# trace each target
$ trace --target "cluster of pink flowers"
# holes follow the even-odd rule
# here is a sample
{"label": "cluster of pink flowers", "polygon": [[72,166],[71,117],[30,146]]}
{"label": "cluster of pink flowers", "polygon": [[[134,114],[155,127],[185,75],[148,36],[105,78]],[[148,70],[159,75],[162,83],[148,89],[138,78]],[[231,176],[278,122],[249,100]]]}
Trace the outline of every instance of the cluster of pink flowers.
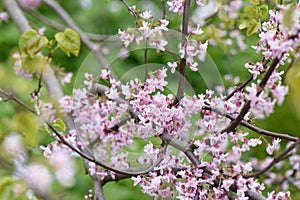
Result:
{"label": "cluster of pink flowers", "polygon": [[[169,23],[169,21],[165,19],[160,19],[156,21],[153,20],[153,17],[150,11],[147,10],[143,12],[140,12],[138,16],[142,19],[141,25],[140,26],[135,28],[125,29],[122,32],[119,28],[118,33],[120,35],[120,39],[124,42],[125,47],[127,47],[135,40],[136,44],[140,46],[140,41],[145,40],[149,41],[149,45],[154,48],[158,51],[165,51],[165,46],[169,43],[164,39],[163,32],[164,31],[168,31],[167,27]],[[133,7],[130,7],[132,13],[138,14],[135,6],[131,6]]]}
{"label": "cluster of pink flowers", "polygon": [[[168,1],[167,3],[169,7],[169,10],[180,15],[183,13],[184,8],[184,4],[185,0],[171,0],[173,1]],[[202,0],[195,0],[196,5],[200,7],[202,7],[204,4],[203,5]]]}
{"label": "cluster of pink flowers", "polygon": [[200,41],[189,41],[182,45],[180,43],[180,49],[179,54],[180,52],[180,57],[182,58],[186,57],[187,64],[192,71],[197,71],[198,62],[193,59],[195,59],[194,57],[198,58],[200,61],[204,61],[205,60],[206,52],[208,44],[208,42],[207,40],[204,44]]}

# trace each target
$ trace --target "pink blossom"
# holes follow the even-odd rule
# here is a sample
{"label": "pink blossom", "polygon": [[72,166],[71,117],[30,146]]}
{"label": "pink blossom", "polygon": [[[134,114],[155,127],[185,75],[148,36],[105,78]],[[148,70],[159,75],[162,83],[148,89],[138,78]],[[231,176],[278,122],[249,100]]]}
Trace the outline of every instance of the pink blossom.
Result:
{"label": "pink blossom", "polygon": [[274,151],[275,150],[276,150],[280,149],[280,145],[279,144],[281,141],[281,139],[277,138],[278,139],[272,138],[272,144],[271,146],[268,142],[266,146],[268,147],[267,148],[266,150],[269,155],[272,155]]}
{"label": "pink blossom", "polygon": [[169,62],[167,63],[168,65],[171,69],[171,73],[174,73],[176,69],[177,65],[177,62]]}
{"label": "pink blossom", "polygon": [[7,12],[0,12],[0,23],[2,21],[8,23],[9,21],[9,17]]}
{"label": "pink blossom", "polygon": [[191,34],[194,35],[200,35],[205,32],[201,29],[199,24],[197,24],[197,26],[196,30],[192,31]]}
{"label": "pink blossom", "polygon": [[135,186],[141,182],[142,180],[143,179],[139,176],[135,177],[130,178],[134,181],[134,184],[133,185]]}
{"label": "pink blossom", "polygon": [[183,12],[184,6],[184,0],[174,0],[170,1],[167,1],[167,3],[169,6],[170,7],[169,10],[175,13],[178,13],[180,16]]}
{"label": "pink blossom", "polygon": [[146,20],[154,18],[153,17],[153,15],[152,15],[150,10],[147,10],[141,13],[140,14],[139,16],[144,19]]}
{"label": "pink blossom", "polygon": [[203,5],[202,0],[195,0],[195,1],[198,7],[199,6],[200,7],[204,6],[204,3]]}
{"label": "pink blossom", "polygon": [[64,84],[69,83],[71,82],[71,80],[73,73],[69,72],[65,74],[61,80],[62,85],[66,85]]}
{"label": "pink blossom", "polygon": [[30,188],[32,188],[42,194],[46,194],[48,191],[52,183],[53,178],[49,171],[44,165],[36,164],[32,164],[30,165],[29,165],[24,168],[23,177],[26,182]]}

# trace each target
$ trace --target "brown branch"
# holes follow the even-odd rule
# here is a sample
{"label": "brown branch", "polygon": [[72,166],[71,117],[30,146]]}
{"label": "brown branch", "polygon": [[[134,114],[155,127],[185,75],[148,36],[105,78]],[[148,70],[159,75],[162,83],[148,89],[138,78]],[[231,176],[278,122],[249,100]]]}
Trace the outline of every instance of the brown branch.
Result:
{"label": "brown branch", "polygon": [[269,170],[276,164],[282,160],[300,143],[300,139],[298,139],[296,143],[295,141],[292,145],[279,155],[273,158],[272,162],[267,165],[269,166],[267,166],[261,170],[255,173],[248,175],[244,175],[244,178],[248,178],[259,177],[261,175],[262,175]]}
{"label": "brown branch", "polygon": [[226,101],[230,99],[237,91],[240,91],[250,83],[253,79],[253,75],[251,75],[244,83],[239,85],[229,94],[228,94],[224,100]]}
{"label": "brown branch", "polygon": [[[48,122],[44,121],[49,128],[53,131],[54,135],[58,137],[58,141],[68,147],[73,151],[86,160],[90,161],[103,168],[118,173],[133,176],[141,175],[142,174],[146,174],[153,170],[163,159],[163,155],[164,155],[167,149],[167,145],[163,144],[162,150],[161,150],[159,159],[158,159],[151,165],[145,168],[144,168],[140,171],[135,171],[135,172],[117,169],[110,166],[99,161],[98,161],[94,158],[89,156],[82,152],[78,149],[67,142],[61,134],[55,129],[53,125]],[[0,93],[6,96],[10,97],[11,100],[13,100],[20,105],[27,109],[35,115],[38,116],[36,112],[25,103],[20,100],[16,97],[0,89]]]}
{"label": "brown branch", "polygon": [[149,77],[148,61],[147,58],[148,60],[147,52],[148,54],[148,42],[147,38],[144,39],[145,43],[144,56],[145,71],[145,83],[146,81]]}
{"label": "brown branch", "polygon": [[[186,65],[186,53],[184,57],[180,59],[179,68],[178,83],[178,87],[177,91],[176,98],[173,104],[174,105],[178,104],[181,99],[183,98],[184,94],[185,81]],[[185,0],[184,5],[183,17],[182,22],[182,36],[181,47],[184,47],[187,41],[188,31],[189,14],[190,8],[190,0]]]}
{"label": "brown branch", "polygon": [[126,0],[120,0],[126,7],[130,13],[134,16],[135,20],[136,29],[137,28],[139,28],[138,17],[138,15],[133,11],[131,9]]}
{"label": "brown branch", "polygon": [[[243,120],[239,123],[243,126],[261,135],[264,135],[272,137],[277,138],[283,139],[295,142],[298,141],[298,137],[291,136],[287,134],[279,133],[266,130],[263,129],[255,126]],[[227,113],[221,111],[215,108],[209,107],[210,106],[205,106],[201,108],[205,110],[209,110],[217,113],[228,118],[229,119],[234,120],[235,118],[235,117]]]}
{"label": "brown branch", "polygon": [[[231,132],[235,130],[249,110],[251,101],[249,100],[247,101],[246,101],[239,114],[226,128],[221,131],[222,132]],[[257,96],[259,96],[270,77],[273,72],[281,59],[281,57],[284,55],[282,54],[279,59],[277,56],[272,62],[270,66],[265,74],[262,79],[258,86],[259,86],[259,90],[256,95]]]}

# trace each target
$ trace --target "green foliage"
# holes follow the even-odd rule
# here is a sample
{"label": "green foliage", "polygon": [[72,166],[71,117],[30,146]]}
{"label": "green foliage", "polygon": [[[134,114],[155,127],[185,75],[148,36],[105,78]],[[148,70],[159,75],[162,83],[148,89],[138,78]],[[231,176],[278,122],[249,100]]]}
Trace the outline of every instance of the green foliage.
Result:
{"label": "green foliage", "polygon": [[38,71],[42,70],[45,66],[47,62],[47,57],[42,56],[38,54],[43,49],[48,46],[48,39],[44,36],[39,35],[35,30],[30,30],[23,33],[19,41],[19,48],[21,52],[22,60],[22,66],[25,72],[29,74]]}
{"label": "green foliage", "polygon": [[19,47],[22,53],[29,55],[31,58],[33,57],[48,45],[48,39],[44,36],[39,35],[35,30],[30,30],[23,33],[19,41]]}
{"label": "green foliage", "polygon": [[39,71],[43,69],[47,63],[48,58],[40,55],[36,55],[33,57],[32,57],[27,54],[22,54],[22,67],[25,72],[29,74]]}
{"label": "green foliage", "polygon": [[252,19],[252,20],[248,22],[247,27],[247,36],[249,36],[253,34],[259,29],[260,23],[258,22],[254,19]]}
{"label": "green foliage", "polygon": [[260,1],[255,1],[257,0],[253,1],[250,1],[253,5],[246,6],[244,9],[244,16],[245,18],[241,21],[240,28],[241,29],[247,28],[246,34],[249,36],[257,32],[261,24],[261,22],[268,18],[268,9],[269,9],[268,5],[264,4],[261,4]]}
{"label": "green foliage", "polygon": [[71,52],[74,56],[78,56],[80,51],[80,38],[79,34],[75,31],[69,28],[66,28],[64,32],[60,32],[55,34],[55,38],[58,43],[58,47],[60,47],[69,57]]}
{"label": "green foliage", "polygon": [[59,130],[62,131],[66,131],[66,126],[63,120],[59,118],[57,120],[56,118],[53,122],[53,126]]}
{"label": "green foliage", "polygon": [[[28,199],[26,195],[25,196],[26,189],[27,189],[25,184],[24,183],[24,182],[14,179],[13,178],[9,176],[5,176],[0,179],[0,199],[21,200],[26,200]],[[13,187],[18,187],[18,192],[13,192]]]}

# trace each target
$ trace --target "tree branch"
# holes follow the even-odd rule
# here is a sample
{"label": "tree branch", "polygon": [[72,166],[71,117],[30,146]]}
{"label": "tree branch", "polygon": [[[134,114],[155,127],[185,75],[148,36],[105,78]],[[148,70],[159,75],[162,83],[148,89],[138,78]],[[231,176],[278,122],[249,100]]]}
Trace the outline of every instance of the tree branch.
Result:
{"label": "tree branch", "polygon": [[266,167],[259,171],[255,173],[248,175],[244,175],[244,178],[248,178],[259,177],[261,175],[262,175],[270,169],[276,164],[282,160],[299,144],[300,140],[299,138],[297,141],[292,144],[292,145],[279,155],[273,158],[272,162],[267,165]]}
{"label": "tree branch", "polygon": [[[222,132],[231,132],[235,130],[249,110],[251,101],[249,100],[247,101],[246,101],[239,114],[226,128],[221,131]],[[259,96],[270,77],[273,72],[281,59],[281,57],[284,55],[282,54],[279,59],[277,56],[272,62],[270,66],[259,84],[259,90],[256,95],[257,96]]]}
{"label": "tree branch", "polygon": [[[266,130],[262,129],[251,124],[243,120],[239,123],[243,126],[261,135],[264,135],[277,138],[283,139],[295,142],[298,141],[298,137],[291,136],[287,134],[279,133]],[[207,106],[205,106],[201,108],[205,110],[209,110],[217,113],[228,118],[229,119],[234,120],[235,118],[235,117],[227,113],[219,111],[220,110]]]}
{"label": "tree branch", "polygon": [[[176,98],[173,104],[174,105],[178,104],[181,99],[183,98],[184,94],[185,81],[186,63],[186,54],[184,57],[180,59],[179,69],[178,82],[178,87],[177,91]],[[183,17],[182,22],[182,36],[181,47],[184,47],[187,41],[188,32],[188,28],[190,5],[190,0],[185,0],[184,5]]]}

